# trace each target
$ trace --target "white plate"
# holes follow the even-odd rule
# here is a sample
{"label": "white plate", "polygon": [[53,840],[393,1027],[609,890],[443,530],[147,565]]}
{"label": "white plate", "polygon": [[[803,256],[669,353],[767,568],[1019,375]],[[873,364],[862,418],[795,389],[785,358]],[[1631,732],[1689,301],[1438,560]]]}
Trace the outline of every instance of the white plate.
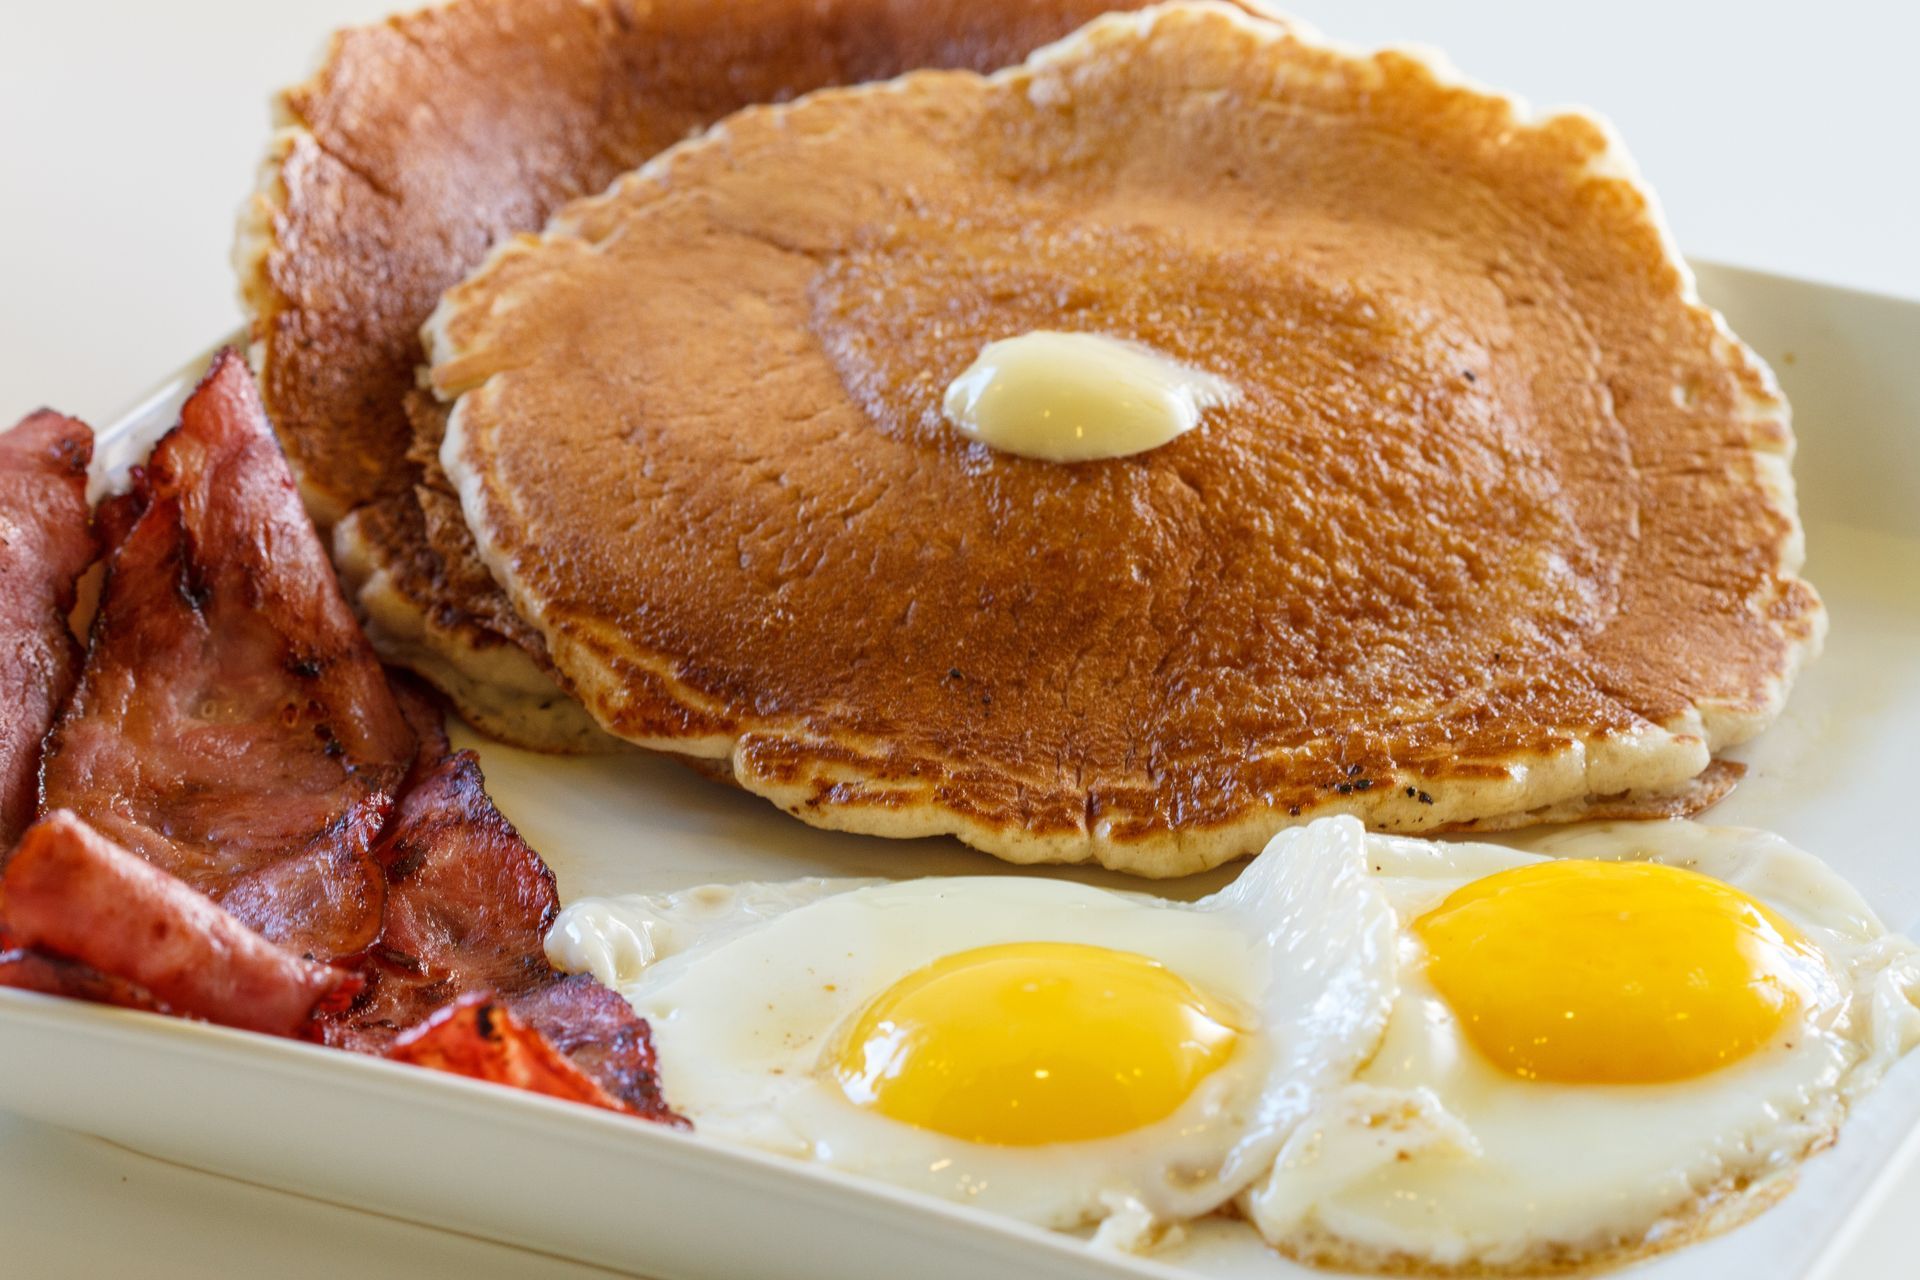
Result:
{"label": "white plate", "polygon": [[[840,1175],[523,1094],[289,1042],[0,990],[0,1106],[186,1164],[401,1217],[657,1277],[941,1277],[1288,1276],[1303,1274],[1230,1220],[1204,1223],[1187,1244],[1144,1261],[1091,1253],[1081,1242]],[[1905,809],[1920,761],[1920,428],[1920,305],[1724,268],[1701,268],[1702,292],[1775,367],[1794,402],[1810,573],[1834,615],[1827,653],[1805,676],[1780,723],[1742,754],[1752,771],[1712,819],[1774,828],[1833,862],[1892,924],[1920,934],[1920,853]],[[564,760],[523,753],[472,738],[496,801],[554,868],[564,897],[745,878],[1006,872],[1008,868],[948,841],[891,842],[815,831],[670,763],[647,759]],[[1800,1186],[1781,1204],[1744,1228],[1635,1271],[1662,1280],[1739,1274],[1751,1280],[1813,1276],[1836,1264],[1835,1244],[1917,1147],[1902,1140],[1920,1119],[1920,1054],[1857,1109],[1837,1147],[1808,1164]],[[164,428],[205,362],[198,361],[102,435],[103,464],[124,467]],[[1165,888],[1188,897],[1224,881],[1229,870]],[[1075,878],[1122,883],[1098,871]]]}

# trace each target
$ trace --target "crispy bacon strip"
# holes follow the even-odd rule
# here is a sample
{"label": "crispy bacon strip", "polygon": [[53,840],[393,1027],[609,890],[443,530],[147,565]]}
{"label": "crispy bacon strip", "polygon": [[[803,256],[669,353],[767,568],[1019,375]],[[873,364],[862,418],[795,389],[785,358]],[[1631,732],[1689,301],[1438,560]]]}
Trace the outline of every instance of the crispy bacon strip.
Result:
{"label": "crispy bacon strip", "polygon": [[124,979],[101,973],[81,963],[28,948],[0,950],[0,985],[88,1002],[161,1013],[172,1012],[142,987]]}
{"label": "crispy bacon strip", "polygon": [[387,925],[380,942],[362,964],[369,988],[353,1009],[331,1022],[329,1042],[371,1053],[385,1052],[401,1030],[431,1019],[451,1003],[479,992],[492,995],[630,1110],[654,1120],[682,1124],[661,1098],[647,1025],[622,998],[586,975],[564,976],[545,960],[543,938],[559,908],[550,870],[489,800],[473,753],[460,751],[427,770],[406,796],[376,854],[388,874]]}
{"label": "crispy bacon strip", "polygon": [[363,967],[369,979],[367,992],[350,1013],[337,1040],[379,1053],[399,1030],[413,1026],[460,997],[476,991],[491,992],[509,1000],[555,976],[543,953],[543,936],[559,907],[551,871],[490,802],[474,754],[464,751],[444,758],[406,795],[376,853],[388,880],[386,928]]}
{"label": "crispy bacon strip", "polygon": [[672,1110],[663,1095],[648,1023],[637,1015],[626,999],[584,972],[547,982],[522,993],[510,1003],[515,1013],[579,1068],[641,1117],[684,1128],[688,1122]]}
{"label": "crispy bacon strip", "polygon": [[42,409],[0,436],[0,849],[10,849],[34,816],[41,743],[73,687],[80,655],[66,620],[75,603],[75,584],[96,553],[86,496],[87,470],[92,451],[92,433],[82,422]]}
{"label": "crispy bacon strip", "polygon": [[298,957],[264,939],[207,898],[160,869],[114,845],[73,814],[59,810],[29,828],[0,879],[0,912],[10,938],[22,946],[68,958],[137,985],[176,1012],[235,1027],[292,1036],[308,1028],[315,1013],[346,1006],[361,986],[360,979],[347,971]]}
{"label": "crispy bacon strip", "polygon": [[414,737],[345,601],[262,411],[251,375],[236,352],[223,351],[106,525],[118,533],[79,691],[50,736],[42,773],[42,808],[72,808],[117,842],[223,904],[264,936],[322,960],[356,954],[378,937],[385,883],[369,852],[415,752]]}
{"label": "crispy bacon strip", "polygon": [[632,1110],[554,1048],[542,1034],[517,1018],[508,1007],[487,994],[477,993],[461,999],[397,1038],[387,1054],[390,1059],[625,1113]]}

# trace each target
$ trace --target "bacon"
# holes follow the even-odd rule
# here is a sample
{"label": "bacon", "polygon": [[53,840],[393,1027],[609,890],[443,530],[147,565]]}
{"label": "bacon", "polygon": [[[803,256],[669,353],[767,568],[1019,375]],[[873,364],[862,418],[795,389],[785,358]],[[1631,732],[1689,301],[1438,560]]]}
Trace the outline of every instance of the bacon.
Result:
{"label": "bacon", "polygon": [[0,985],[78,1000],[166,1014],[171,1011],[142,987],[124,979],[105,974],[77,962],[28,948],[0,950]]}
{"label": "bacon", "polygon": [[543,936],[559,908],[551,871],[491,803],[472,752],[460,752],[442,759],[405,797],[375,855],[387,874],[386,930],[362,966],[369,978],[367,993],[348,1015],[338,1040],[351,1046],[379,1052],[398,1030],[412,1026],[459,997],[481,990],[509,999],[554,977],[543,951]]}
{"label": "bacon", "polygon": [[541,984],[511,1001],[514,1012],[635,1114],[674,1127],[688,1127],[688,1122],[670,1109],[662,1093],[649,1024],[637,1015],[626,999],[584,972]]}
{"label": "bacon", "polygon": [[219,895],[219,905],[270,940],[285,944],[315,959],[338,959],[359,955],[376,942],[381,932],[386,888],[381,868],[368,852],[391,807],[383,795],[376,805],[363,806],[346,815],[328,838],[286,858],[267,862],[233,879]]}
{"label": "bacon", "polygon": [[117,534],[78,692],[50,736],[42,772],[42,808],[71,808],[120,844],[228,907],[234,916],[270,939],[322,960],[350,956],[368,947],[379,933],[385,878],[368,854],[415,752],[415,739],[359,626],[347,607],[261,408],[251,375],[237,352],[222,352],[107,523]]}
{"label": "bacon", "polygon": [[80,656],[66,619],[74,604],[76,582],[96,554],[86,496],[87,470],[92,451],[92,433],[82,422],[42,409],[0,436],[0,850],[10,849],[34,816],[41,743],[73,688]]}
{"label": "bacon", "polygon": [[390,1059],[624,1113],[632,1110],[556,1050],[541,1033],[521,1021],[506,1005],[481,992],[451,1004],[395,1040],[387,1055]]}
{"label": "bacon", "polygon": [[[390,684],[342,596],[238,354],[223,351],[128,492],[103,504],[96,520],[109,552],[79,687],[46,738],[39,799],[45,818],[27,831],[0,881],[0,983],[322,1040],[683,1125],[661,1100],[648,1028],[622,999],[587,976],[562,976],[545,959],[542,940],[559,907],[551,872],[491,803],[472,753],[450,754],[438,705],[414,687]],[[60,621],[91,546],[82,490],[76,489],[83,547],[65,580],[0,609],[0,623]],[[57,681],[41,681],[40,725],[15,717],[30,751],[66,693]],[[62,568],[47,521],[21,562]],[[75,470],[83,487],[87,444],[82,427]],[[15,500],[12,474],[0,477],[0,504]],[[72,638],[63,633],[66,680],[71,684]]]}
{"label": "bacon", "polygon": [[544,955],[544,937],[560,905],[551,872],[489,799],[473,753],[459,751],[426,772],[401,803],[389,832],[374,853],[388,874],[387,925],[380,942],[362,962],[369,986],[352,1010],[331,1021],[328,1042],[370,1053],[385,1053],[401,1030],[431,1019],[455,1002],[483,992],[500,1001],[626,1107],[651,1119],[683,1124],[662,1102],[648,1029],[626,1001],[587,975],[565,976],[553,969]]}
{"label": "bacon", "polygon": [[445,727],[445,717],[439,695],[423,682],[403,672],[389,670],[389,684],[396,701],[418,744],[413,764],[398,794],[409,794],[451,754],[451,745]]}
{"label": "bacon", "polygon": [[296,956],[271,943],[194,889],[101,836],[75,815],[59,810],[36,823],[23,837],[0,880],[0,913],[11,941],[21,946],[63,957],[136,985],[177,1013],[245,1029],[289,1036],[308,1030],[315,1014],[347,1006],[362,982],[347,971]]}

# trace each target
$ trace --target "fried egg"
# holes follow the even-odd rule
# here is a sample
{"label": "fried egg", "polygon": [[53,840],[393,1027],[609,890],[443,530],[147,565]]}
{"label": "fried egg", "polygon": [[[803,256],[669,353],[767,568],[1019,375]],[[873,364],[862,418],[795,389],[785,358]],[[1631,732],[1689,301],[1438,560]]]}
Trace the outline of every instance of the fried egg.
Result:
{"label": "fried egg", "polygon": [[1191,905],[1037,877],[932,878],[891,883],[808,881],[701,888],[671,895],[581,900],[562,913],[547,941],[559,968],[592,971],[650,1020],[665,1092],[701,1133],[807,1159],[1058,1229],[1101,1223],[1095,1243],[1137,1250],[1168,1239],[1183,1221],[1222,1207],[1266,1172],[1295,1125],[1358,1070],[1379,1042],[1392,1001],[1396,925],[1357,824],[1284,833],[1227,888]]}
{"label": "fried egg", "polygon": [[1882,926],[1858,895],[1820,861],[1765,833],[1676,822],[1582,827],[1533,840],[1530,849],[1369,836],[1370,871],[1399,918],[1397,1000],[1378,1051],[1347,1087],[1327,1093],[1240,1205],[1261,1233],[1290,1256],[1317,1264],[1404,1272],[1525,1270],[1621,1260],[1736,1222],[1785,1190],[1800,1159],[1831,1141],[1848,1105],[1920,1038],[1920,951]]}

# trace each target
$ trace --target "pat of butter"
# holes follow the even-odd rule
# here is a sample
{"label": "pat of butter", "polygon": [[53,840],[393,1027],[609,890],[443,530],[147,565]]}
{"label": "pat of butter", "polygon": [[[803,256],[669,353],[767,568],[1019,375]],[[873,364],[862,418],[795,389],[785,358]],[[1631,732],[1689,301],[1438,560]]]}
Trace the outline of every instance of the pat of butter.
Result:
{"label": "pat of butter", "polygon": [[1163,445],[1197,426],[1207,409],[1231,404],[1240,396],[1233,384],[1213,374],[1182,364],[1141,345],[1097,334],[1035,331],[987,344],[973,363],[948,386],[944,401],[944,415],[955,428],[997,450],[1058,463],[1131,456]]}

